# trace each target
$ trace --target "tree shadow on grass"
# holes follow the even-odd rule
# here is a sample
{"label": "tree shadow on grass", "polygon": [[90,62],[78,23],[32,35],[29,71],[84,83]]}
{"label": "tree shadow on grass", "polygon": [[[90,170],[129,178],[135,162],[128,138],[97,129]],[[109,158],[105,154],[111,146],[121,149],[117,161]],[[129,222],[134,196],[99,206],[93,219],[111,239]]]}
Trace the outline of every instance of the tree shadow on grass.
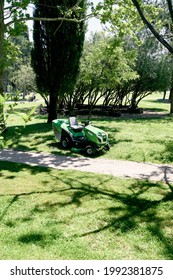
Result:
{"label": "tree shadow on grass", "polygon": [[[165,109],[159,108],[152,107],[148,108],[145,108],[145,112],[149,111],[147,112],[154,112],[152,113],[157,112],[159,112],[157,113],[161,112],[165,112],[166,115],[167,111]],[[159,113],[158,115],[159,118]],[[152,116],[151,115],[151,117],[152,117]],[[163,117],[163,116],[162,115],[162,117]]]}
{"label": "tree shadow on grass", "polygon": [[15,148],[23,150],[30,150],[28,144],[30,141],[31,136],[35,133],[39,133],[39,124],[34,124],[32,125],[27,125],[26,127],[21,125],[17,126],[9,126],[3,136],[4,138],[4,146],[10,148]]}
{"label": "tree shadow on grass", "polygon": [[166,141],[164,142],[165,148],[161,155],[158,156],[157,154],[157,159],[159,156],[159,160],[161,160],[161,161],[169,163],[173,163],[173,142],[172,140],[170,141]]}
{"label": "tree shadow on grass", "polygon": [[[45,148],[51,149],[50,153],[55,154],[64,155],[68,156],[69,155],[75,156],[77,155],[73,153],[69,150],[66,150],[61,147],[60,143],[57,143],[57,141],[55,138],[52,128],[51,124],[43,123],[39,123],[37,124],[32,124],[25,126],[27,127],[19,126],[15,126],[9,127],[4,135],[4,146],[10,148],[24,151],[28,151],[39,152],[43,150],[45,145]],[[42,145],[42,147],[40,150],[40,145]]]}
{"label": "tree shadow on grass", "polygon": [[150,100],[151,103],[170,103],[170,100],[168,99],[158,99],[154,100]]}
{"label": "tree shadow on grass", "polygon": [[30,234],[25,234],[19,237],[18,241],[24,243],[28,244],[29,243],[36,243],[44,240],[44,235],[41,233],[28,233]]}
{"label": "tree shadow on grass", "polygon": [[[1,223],[13,204],[18,203],[18,199],[23,197],[27,198],[33,195],[42,195],[57,194],[57,200],[42,202],[34,206],[30,212],[30,218],[34,218],[36,214],[43,215],[48,212],[59,211],[56,209],[63,209],[68,212],[68,206],[73,206],[78,209],[82,208],[85,201],[93,203],[94,201],[98,203],[104,199],[104,212],[100,215],[98,223],[93,225],[93,229],[88,230],[83,225],[82,232],[71,234],[71,238],[81,238],[92,235],[96,238],[98,233],[109,231],[117,235],[124,235],[134,231],[143,223],[149,234],[153,236],[153,239],[158,240],[164,249],[160,252],[165,259],[173,259],[173,250],[172,233],[167,235],[164,230],[164,226],[169,225],[170,219],[170,211],[168,216],[165,209],[173,201],[173,186],[169,183],[166,185],[160,183],[156,183],[145,180],[137,180],[130,182],[127,189],[122,188],[117,190],[110,188],[113,179],[109,176],[98,176],[97,180],[92,182],[91,177],[95,175],[85,174],[85,178],[82,172],[75,176],[69,173],[65,175],[54,174],[50,174],[54,188],[46,189],[49,185],[49,181],[43,183],[43,190],[38,191],[33,189],[32,191],[9,194],[3,194],[3,196],[12,196],[10,203],[5,208],[3,214],[0,219]],[[50,239],[44,233],[31,231],[29,234],[22,234],[18,237],[18,241],[27,244],[37,244],[41,246],[47,244],[45,240]],[[75,211],[69,215],[69,220],[63,223],[73,223],[71,219],[78,215],[85,215],[86,221],[92,214],[93,218],[100,208],[92,210],[89,209],[83,214],[83,210],[77,214]],[[36,173],[32,170],[37,168],[37,172],[52,172],[47,168],[35,167],[18,165],[19,171],[25,168],[30,172],[31,176]],[[58,200],[60,194],[67,198],[63,201]],[[11,171],[10,164],[5,169]],[[163,206],[164,213],[160,212]],[[20,220],[24,223],[26,221]],[[110,201],[112,205],[110,206]]]}
{"label": "tree shadow on grass", "polygon": [[[124,214],[119,217],[118,211],[122,211],[122,207],[113,207],[107,208],[108,212],[107,221],[106,225],[97,228],[93,230],[87,231],[80,235],[81,237],[84,236],[91,235],[99,233],[103,231],[109,230],[115,232],[119,232],[119,234],[124,234],[129,232],[133,232],[139,225],[139,220],[146,225],[147,230],[152,234],[154,238],[158,239],[164,247],[164,254],[166,259],[173,259],[173,236],[166,236],[163,228],[163,224],[169,224],[171,218],[163,221],[163,218],[158,216],[157,208],[166,202],[169,202],[173,200],[173,189],[172,185],[169,185],[169,190],[165,191],[165,193],[161,199],[147,199],[140,196],[146,193],[153,188],[158,188],[159,184],[148,182],[150,181],[138,181],[137,179],[136,183],[132,184],[130,189],[132,190],[132,194],[125,194],[121,193],[117,194],[113,193],[103,193],[107,196],[112,197],[116,201],[120,201],[123,205],[124,210],[125,208]],[[163,186],[160,184],[161,190]]]}
{"label": "tree shadow on grass", "polygon": [[[53,142],[53,134],[51,135],[47,134],[51,131],[51,125],[46,123],[40,123],[36,124],[27,124],[26,127],[22,126],[23,125],[18,126],[14,126],[8,127],[6,133],[3,135],[5,144],[9,142],[10,140],[11,144],[7,146],[10,148],[12,147],[16,147],[19,149],[28,150],[32,150],[30,149],[37,151],[40,143],[49,142],[51,139]],[[31,148],[29,148],[28,143],[33,136],[34,136],[34,140],[33,144]]]}
{"label": "tree shadow on grass", "polygon": [[[58,239],[63,237],[62,236],[61,233],[59,233],[53,234],[55,233],[46,234],[46,233],[41,231],[39,232],[35,231],[37,232],[32,231],[34,232],[23,234],[18,238],[18,242],[23,244],[27,244],[39,246],[43,248],[50,245],[53,242],[58,238]],[[40,258],[41,260],[41,255]]]}

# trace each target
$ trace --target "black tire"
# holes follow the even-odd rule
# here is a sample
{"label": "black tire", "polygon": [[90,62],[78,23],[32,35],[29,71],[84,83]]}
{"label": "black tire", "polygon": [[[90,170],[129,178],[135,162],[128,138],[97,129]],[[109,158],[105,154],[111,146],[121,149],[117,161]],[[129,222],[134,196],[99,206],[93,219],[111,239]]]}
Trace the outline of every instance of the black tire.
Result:
{"label": "black tire", "polygon": [[94,155],[96,151],[94,147],[90,146],[87,146],[85,150],[86,155],[89,156],[93,156]]}
{"label": "black tire", "polygon": [[71,142],[69,138],[64,136],[64,137],[61,138],[61,145],[64,149],[68,149],[71,148]]}
{"label": "black tire", "polygon": [[107,144],[104,148],[105,151],[109,151],[110,149],[110,144]]}

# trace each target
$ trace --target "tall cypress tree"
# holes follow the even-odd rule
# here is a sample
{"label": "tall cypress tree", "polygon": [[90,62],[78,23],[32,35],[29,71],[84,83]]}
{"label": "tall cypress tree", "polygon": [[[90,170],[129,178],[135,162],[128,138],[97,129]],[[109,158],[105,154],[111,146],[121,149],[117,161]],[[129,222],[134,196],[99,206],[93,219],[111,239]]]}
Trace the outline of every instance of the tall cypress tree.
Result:
{"label": "tall cypress tree", "polygon": [[[36,80],[39,91],[43,94],[47,94],[49,96],[48,109],[48,122],[50,122],[57,117],[57,103],[60,98],[62,99],[64,94],[68,92],[69,94],[73,91],[76,81],[79,68],[79,62],[82,52],[85,33],[85,25],[84,21],[74,22],[64,20],[62,21],[35,21],[33,35],[34,45],[32,53],[32,63],[36,76]],[[36,6],[35,5],[34,17],[41,18],[54,18],[63,17],[65,12],[69,11],[73,6],[73,10],[70,14],[66,15],[71,18],[76,18],[79,20],[84,17],[86,10],[86,0],[38,0]],[[78,3],[78,9],[76,9],[77,5]]]}

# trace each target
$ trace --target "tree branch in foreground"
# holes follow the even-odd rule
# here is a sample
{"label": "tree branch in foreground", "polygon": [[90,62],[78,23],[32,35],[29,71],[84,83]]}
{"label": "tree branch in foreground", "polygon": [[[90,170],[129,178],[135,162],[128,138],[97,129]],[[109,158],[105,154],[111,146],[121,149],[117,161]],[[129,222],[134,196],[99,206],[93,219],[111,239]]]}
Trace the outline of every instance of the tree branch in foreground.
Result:
{"label": "tree branch in foreground", "polygon": [[154,35],[162,45],[164,45],[171,54],[173,54],[173,47],[159,34],[153,26],[147,19],[144,14],[137,0],[131,0],[136,8],[144,24],[147,25],[147,26]]}

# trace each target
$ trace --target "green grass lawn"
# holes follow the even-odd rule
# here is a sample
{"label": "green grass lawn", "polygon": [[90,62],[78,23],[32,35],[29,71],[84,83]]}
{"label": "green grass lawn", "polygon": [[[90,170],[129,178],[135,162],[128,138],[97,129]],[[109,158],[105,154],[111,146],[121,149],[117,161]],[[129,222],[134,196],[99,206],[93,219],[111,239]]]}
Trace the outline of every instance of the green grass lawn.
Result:
{"label": "green grass lawn", "polygon": [[158,183],[153,183],[145,181],[119,179],[107,176],[69,171],[60,171],[47,168],[31,167],[21,164],[0,162],[0,255],[0,259],[154,259],[173,259],[173,190],[171,186]]}
{"label": "green grass lawn", "polygon": [[163,93],[158,92],[154,93],[151,93],[153,94],[149,95],[140,101],[139,107],[150,110],[157,112],[169,112],[170,106],[168,98],[169,98],[169,92],[167,92],[165,101],[164,99],[163,101]]}
{"label": "green grass lawn", "polygon": [[[63,171],[25,165],[0,161],[0,259],[7,259],[173,259],[173,208],[172,204],[173,194],[173,186],[145,181],[118,179],[110,176],[70,171]],[[173,163],[173,143],[172,138],[173,124],[172,117],[167,114],[169,110],[169,104],[161,100],[161,95],[157,94],[148,97],[141,102],[140,106],[151,112],[157,113],[158,115],[148,117],[144,115],[130,116],[123,116],[119,118],[93,118],[92,123],[108,132],[111,145],[110,151],[100,157],[141,161]],[[46,152],[70,155],[78,155],[62,149],[55,139],[51,125],[46,123],[46,117],[36,114],[25,128],[24,123],[18,115],[12,113],[8,119],[8,128],[4,135],[4,147],[41,152]],[[33,107],[37,103],[21,103],[15,107],[16,112],[22,113]]]}
{"label": "green grass lawn", "polygon": [[[165,163],[173,163],[173,138],[172,134],[173,128],[173,118],[168,114],[169,108],[169,103],[162,100],[162,95],[157,93],[149,96],[141,102],[139,106],[157,114],[147,116],[144,114],[132,116],[125,115],[118,118],[92,118],[92,124],[101,128],[107,132],[109,136],[111,147],[110,151],[100,157],[102,157],[113,159],[122,159],[142,162]],[[4,135],[4,147],[41,152],[45,151],[46,152],[79,156],[63,149],[61,147],[54,137],[51,125],[46,123],[46,116],[35,115],[25,128],[24,128],[22,119],[14,114],[11,114],[8,120],[8,129]],[[25,112],[28,108],[28,103],[24,104],[21,104],[16,107],[16,111],[20,112]],[[36,104],[34,103],[29,103],[30,108]]]}

